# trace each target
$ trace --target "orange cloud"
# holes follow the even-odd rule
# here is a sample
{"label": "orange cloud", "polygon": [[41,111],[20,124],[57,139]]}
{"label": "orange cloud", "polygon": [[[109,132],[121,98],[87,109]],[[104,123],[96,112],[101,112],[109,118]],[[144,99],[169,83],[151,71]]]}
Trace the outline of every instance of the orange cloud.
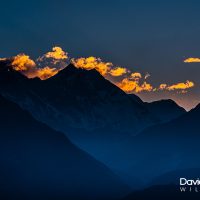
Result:
{"label": "orange cloud", "polygon": [[128,93],[134,93],[132,92],[139,93],[145,91],[149,91],[147,92],[153,91],[153,86],[150,84],[146,82],[144,82],[141,84],[140,84],[138,79],[134,79],[136,80],[129,78],[125,78],[120,82],[116,83],[117,86],[124,91]]}
{"label": "orange cloud", "polygon": [[20,54],[12,58],[11,66],[17,71],[19,71],[23,74],[29,78],[33,78],[38,77],[42,80],[43,80],[47,79],[56,74],[62,69],[67,66],[68,53],[64,52],[61,47],[54,47],[51,52],[49,52],[40,57],[36,60],[36,62],[32,60],[29,56],[24,54]]}
{"label": "orange cloud", "polygon": [[68,53],[64,51],[63,51],[61,47],[56,47],[58,46],[54,47],[53,47],[51,52],[46,53],[45,56],[47,58],[52,58],[57,60],[61,60],[68,59]]}
{"label": "orange cloud", "polygon": [[12,62],[11,64],[16,71],[23,71],[21,72],[25,71],[24,72],[32,69],[36,67],[36,65],[34,61],[30,59],[31,58],[27,55],[23,54],[20,54],[14,57]]}
{"label": "orange cloud", "polygon": [[141,73],[137,72],[131,74],[131,78],[136,79],[141,79],[142,77]]}
{"label": "orange cloud", "polygon": [[128,70],[125,68],[119,67],[115,67],[117,68],[111,69],[109,73],[113,76],[117,77],[118,76],[122,76],[122,75],[127,73]]}
{"label": "orange cloud", "polygon": [[184,60],[184,63],[200,63],[200,58],[194,58],[190,57],[192,58],[188,58]]}
{"label": "orange cloud", "polygon": [[48,67],[40,68],[37,67],[35,62],[34,61],[30,59],[30,57],[24,54],[20,54],[12,58],[11,66],[17,71],[19,71],[23,74],[29,78],[33,78],[38,77],[42,80],[44,80],[50,77],[55,75],[58,71],[56,68],[52,68]]}
{"label": "orange cloud", "polygon": [[163,90],[167,88],[167,84],[160,84],[159,89],[159,90]]}
{"label": "orange cloud", "polygon": [[109,62],[101,62],[103,61],[99,58],[93,57],[87,57],[89,58],[84,58],[72,59],[71,62],[78,68],[86,69],[87,70],[96,69],[101,75],[105,76],[110,71],[112,66],[113,66],[113,64]]}
{"label": "orange cloud", "polygon": [[119,87],[119,88],[128,93],[135,91],[136,91],[136,89],[138,85],[139,84],[135,81],[129,80],[128,78],[124,78],[121,82],[115,84]]}
{"label": "orange cloud", "polygon": [[38,77],[42,80],[45,80],[57,74],[58,73],[58,69],[54,68],[46,67],[38,69],[37,68],[37,72],[34,76],[34,77]]}
{"label": "orange cloud", "polygon": [[151,92],[153,90],[153,86],[150,84],[146,82],[145,82],[141,85],[140,89],[141,87],[140,92],[142,91],[146,91]]}
{"label": "orange cloud", "polygon": [[183,90],[188,89],[194,87],[194,83],[190,81],[186,81],[186,83],[178,83],[174,85],[169,86],[166,88],[170,91],[175,90]]}
{"label": "orange cloud", "polygon": [[[189,89],[195,86],[195,84],[191,81],[187,81],[184,83],[177,83],[172,85],[162,84],[157,88],[152,86],[151,84],[146,82],[145,80],[143,83],[140,77],[142,77],[140,73],[132,73],[130,77],[122,79],[122,81],[115,83],[119,88],[128,93],[138,93],[146,91],[147,92],[166,91],[174,91],[176,90],[180,92],[177,92],[181,94],[187,92],[187,89]],[[137,78],[132,78],[135,77]]]}
{"label": "orange cloud", "polygon": [[56,69],[60,70],[64,68],[68,65],[69,60],[68,53],[64,51],[63,50],[62,48],[58,47],[54,47],[53,46],[52,51],[48,52],[42,56],[37,59],[36,62],[39,67],[43,68],[47,66],[51,68],[58,68]]}
{"label": "orange cloud", "polygon": [[42,68],[37,68],[37,67],[34,61],[30,59],[30,57],[24,54],[20,54],[14,57],[13,56],[13,60],[11,64],[14,70],[19,71],[29,78],[33,78],[38,77],[42,80],[44,80],[56,74],[59,71],[55,68],[46,67]]}
{"label": "orange cloud", "polygon": [[187,92],[186,90],[191,88],[195,86],[194,82],[190,81],[186,81],[185,83],[181,82],[183,83],[178,83],[171,85],[164,84],[160,84],[159,88],[157,89],[160,90],[169,90],[167,91],[181,90],[181,93],[185,93]]}
{"label": "orange cloud", "polygon": [[128,73],[130,71],[123,67],[116,67],[110,62],[104,62],[100,59],[102,58],[98,58],[91,56],[92,57],[85,58],[81,58],[73,59],[71,60],[72,64],[73,64],[78,68],[80,68],[88,70],[95,69],[102,75],[106,77],[108,76],[106,75],[110,75],[114,77],[119,77],[124,75]]}

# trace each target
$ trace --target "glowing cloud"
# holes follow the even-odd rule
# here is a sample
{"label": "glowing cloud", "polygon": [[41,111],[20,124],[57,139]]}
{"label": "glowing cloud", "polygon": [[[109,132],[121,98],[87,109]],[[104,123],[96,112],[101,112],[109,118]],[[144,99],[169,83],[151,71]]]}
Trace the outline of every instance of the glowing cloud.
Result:
{"label": "glowing cloud", "polygon": [[112,63],[106,62],[101,62],[103,61],[99,58],[93,57],[87,57],[89,58],[84,58],[72,59],[71,62],[78,68],[86,69],[87,70],[96,69],[100,74],[104,76],[104,75],[108,74],[108,72],[112,69],[110,68],[114,65]]}
{"label": "glowing cloud", "polygon": [[139,76],[135,76],[133,77],[137,79],[132,79],[132,75],[130,78],[125,78],[120,82],[116,83],[117,86],[124,91],[128,93],[139,93],[144,91],[148,91],[149,92],[154,90],[152,89],[154,89],[152,85],[146,82],[144,82],[140,84],[138,77]]}
{"label": "glowing cloud", "polygon": [[67,66],[68,57],[68,53],[64,52],[61,47],[54,47],[51,52],[49,52],[40,57],[36,60],[36,62],[32,60],[29,56],[24,54],[20,54],[12,58],[11,66],[17,71],[19,71],[23,74],[29,78],[33,78],[38,77],[42,80],[43,80],[47,79],[56,74],[62,69]]}
{"label": "glowing cloud", "polygon": [[191,81],[187,81],[184,83],[178,83],[171,85],[163,84],[163,83],[157,88],[152,86],[151,84],[146,82],[145,77],[143,80],[145,81],[142,81],[142,75],[139,73],[132,73],[130,77],[122,79],[122,81],[115,83],[119,88],[128,93],[138,93],[146,91],[147,92],[166,91],[178,91],[178,93],[182,94],[187,92],[187,89],[189,89],[195,86],[195,84]]}
{"label": "glowing cloud", "polygon": [[190,81],[186,81],[186,83],[178,83],[174,85],[168,86],[167,88],[169,91],[174,90],[183,90],[188,89],[194,87],[194,83]]}
{"label": "glowing cloud", "polygon": [[131,78],[136,79],[141,79],[142,77],[141,73],[137,72],[131,74]]}
{"label": "glowing cloud", "polygon": [[113,63],[109,62],[103,62],[100,58],[92,57],[93,56],[86,58],[81,58],[73,59],[71,60],[72,64],[73,64],[78,68],[86,69],[87,70],[96,69],[101,75],[105,76],[110,75],[114,77],[118,77],[123,75],[129,72],[128,71],[126,68],[120,67],[114,67]]}
{"label": "glowing cloud", "polygon": [[58,69],[54,68],[46,67],[42,68],[38,68],[35,75],[32,77],[38,77],[42,80],[45,80],[57,74],[58,73]]}
{"label": "glowing cloud", "polygon": [[11,64],[16,71],[20,71],[25,72],[30,70],[36,67],[36,65],[34,61],[30,59],[31,58],[27,55],[23,54],[20,54],[16,56],[13,59],[13,60]]}
{"label": "glowing cloud", "polygon": [[200,58],[194,58],[190,57],[192,58],[187,58],[185,61],[184,59],[184,63],[200,63]]}
{"label": "glowing cloud", "polygon": [[160,90],[166,90],[170,91],[179,90],[182,92],[180,93],[184,93],[188,92],[186,90],[191,88],[195,86],[194,82],[190,81],[186,81],[185,83],[178,83],[171,85],[164,84],[160,84],[159,88],[157,89]]}
{"label": "glowing cloud", "polygon": [[142,91],[146,91],[150,92],[153,91],[153,86],[150,84],[146,82],[145,82],[141,85],[140,89],[140,93]]}
{"label": "glowing cloud", "polygon": [[119,67],[115,67],[117,68],[111,69],[109,73],[113,76],[117,77],[118,76],[122,76],[122,75],[127,73],[129,71],[125,68]]}
{"label": "glowing cloud", "polygon": [[33,78],[38,77],[42,80],[44,80],[56,74],[59,71],[55,68],[51,68],[47,67],[41,68],[37,68],[36,64],[32,59],[31,61],[30,57],[24,54],[20,54],[14,57],[13,56],[13,60],[11,64],[11,65],[16,71],[20,71],[23,74],[29,78]]}
{"label": "glowing cloud", "polygon": [[167,88],[167,84],[160,84],[159,89],[160,90],[165,90]]}
{"label": "glowing cloud", "polygon": [[135,91],[136,91],[136,89],[138,85],[139,84],[135,81],[130,80],[127,78],[124,79],[120,82],[115,84],[119,87],[119,88],[128,93]]}
{"label": "glowing cloud", "polygon": [[63,51],[61,47],[56,47],[58,46],[52,48],[52,52],[49,52],[44,55],[46,58],[52,58],[56,60],[63,60],[68,59],[68,53],[67,53],[64,51]]}
{"label": "glowing cloud", "polygon": [[42,56],[37,59],[36,61],[37,65],[41,68],[43,68],[47,66],[50,68],[58,68],[56,69],[60,70],[64,68],[68,65],[69,60],[68,53],[62,50],[62,48],[58,47],[54,47],[53,46],[52,51],[48,52]]}

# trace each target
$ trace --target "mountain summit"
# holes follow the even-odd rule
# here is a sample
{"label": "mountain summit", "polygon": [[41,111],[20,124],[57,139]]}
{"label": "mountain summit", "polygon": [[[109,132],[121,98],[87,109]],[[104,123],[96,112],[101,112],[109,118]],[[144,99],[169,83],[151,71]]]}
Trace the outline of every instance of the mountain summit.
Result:
{"label": "mountain summit", "polygon": [[[29,79],[14,70],[5,72],[0,74],[0,82],[5,77],[11,77],[19,81],[12,85],[8,80],[5,84],[1,86],[0,92],[3,95],[7,95],[16,101],[20,102],[23,107],[31,112],[38,119],[57,129],[64,131],[71,129],[82,129],[91,131],[96,129],[109,128],[117,131],[128,132],[132,134],[136,134],[141,129],[156,122],[156,118],[142,105],[135,101],[117,87],[108,81],[95,70],[88,71],[83,69],[78,69],[71,64],[62,70],[56,75],[44,81],[40,81],[38,78],[33,79]],[[41,103],[45,105],[45,109],[49,109],[51,113],[55,113],[51,115],[52,120],[50,121],[49,111],[47,112],[48,116],[45,116],[45,111],[42,107]],[[38,104],[38,107],[33,105]]]}
{"label": "mountain summit", "polygon": [[145,103],[149,111],[159,118],[162,122],[166,122],[174,119],[178,117],[179,117],[185,113],[186,113],[185,109],[177,105],[173,100],[169,99],[165,100],[156,101],[149,103]]}

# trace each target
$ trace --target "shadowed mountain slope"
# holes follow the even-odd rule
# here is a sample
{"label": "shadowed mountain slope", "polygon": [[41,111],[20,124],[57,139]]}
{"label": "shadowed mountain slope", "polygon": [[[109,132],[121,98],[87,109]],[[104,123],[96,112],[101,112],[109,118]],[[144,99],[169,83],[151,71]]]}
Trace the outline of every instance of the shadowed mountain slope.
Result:
{"label": "shadowed mountain slope", "polygon": [[109,169],[75,146],[61,133],[55,131],[43,124],[37,121],[28,113],[15,104],[0,96],[0,173],[1,177],[0,184],[0,193],[1,199],[9,198],[14,199],[18,198],[23,199],[64,199],[68,198],[75,199],[102,199],[118,197],[128,192],[127,186],[122,183],[120,179],[109,170]]}

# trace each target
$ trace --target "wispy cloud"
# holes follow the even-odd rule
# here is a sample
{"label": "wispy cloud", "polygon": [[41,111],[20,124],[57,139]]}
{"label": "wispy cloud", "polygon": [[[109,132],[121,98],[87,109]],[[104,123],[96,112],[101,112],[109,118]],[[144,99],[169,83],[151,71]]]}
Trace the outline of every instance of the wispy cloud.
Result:
{"label": "wispy cloud", "polygon": [[184,84],[184,82],[178,83],[172,85],[162,84],[159,86],[159,90],[166,90],[171,91],[178,90],[182,90],[186,91],[184,90],[191,88],[195,86],[194,82],[190,81],[186,81]]}

